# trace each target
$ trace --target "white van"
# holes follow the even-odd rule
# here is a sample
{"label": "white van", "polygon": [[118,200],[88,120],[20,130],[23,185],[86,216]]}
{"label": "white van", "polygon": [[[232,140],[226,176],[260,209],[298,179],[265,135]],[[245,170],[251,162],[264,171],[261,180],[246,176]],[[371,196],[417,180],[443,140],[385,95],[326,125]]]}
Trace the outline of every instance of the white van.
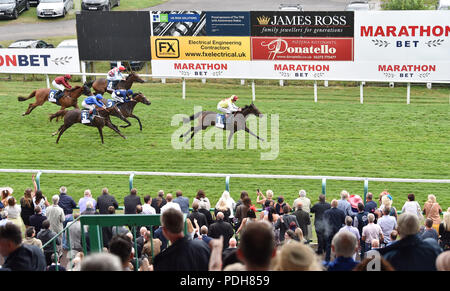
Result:
{"label": "white van", "polygon": [[450,0],[440,0],[438,6],[437,5],[437,10],[450,10]]}

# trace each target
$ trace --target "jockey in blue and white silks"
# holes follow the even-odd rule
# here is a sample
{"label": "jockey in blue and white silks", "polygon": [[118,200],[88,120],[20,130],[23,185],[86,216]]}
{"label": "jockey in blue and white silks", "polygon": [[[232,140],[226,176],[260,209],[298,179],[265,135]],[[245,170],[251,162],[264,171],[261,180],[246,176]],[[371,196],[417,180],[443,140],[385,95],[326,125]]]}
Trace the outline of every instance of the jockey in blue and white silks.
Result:
{"label": "jockey in blue and white silks", "polygon": [[111,95],[111,97],[113,101],[122,103],[129,102],[131,99],[132,94],[133,96],[133,92],[131,89],[127,90],[123,89],[117,89],[116,91],[115,89]]}
{"label": "jockey in blue and white silks", "polygon": [[83,108],[89,109],[89,113],[91,114],[95,108],[95,106],[106,108],[106,107],[102,101],[103,97],[101,94],[97,94],[96,96],[90,96],[84,99],[82,103]]}

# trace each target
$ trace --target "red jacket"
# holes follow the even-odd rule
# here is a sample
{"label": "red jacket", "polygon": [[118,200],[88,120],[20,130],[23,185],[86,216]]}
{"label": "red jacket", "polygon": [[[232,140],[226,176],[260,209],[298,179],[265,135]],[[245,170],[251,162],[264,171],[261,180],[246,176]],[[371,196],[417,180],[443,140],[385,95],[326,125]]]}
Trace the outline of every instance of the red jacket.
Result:
{"label": "red jacket", "polygon": [[66,89],[70,89],[72,88],[65,78],[63,77],[65,76],[60,76],[56,78],[55,77],[55,82],[58,84],[63,85]]}

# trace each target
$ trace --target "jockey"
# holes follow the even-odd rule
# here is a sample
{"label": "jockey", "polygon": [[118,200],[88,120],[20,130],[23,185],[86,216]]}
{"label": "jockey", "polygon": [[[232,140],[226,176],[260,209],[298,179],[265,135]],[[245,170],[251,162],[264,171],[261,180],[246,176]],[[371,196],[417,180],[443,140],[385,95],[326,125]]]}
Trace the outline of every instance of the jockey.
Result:
{"label": "jockey", "polygon": [[230,97],[222,100],[218,103],[217,108],[218,110],[226,114],[226,118],[228,118],[231,113],[242,110],[234,104],[238,99],[238,96],[234,95],[233,95]]}
{"label": "jockey", "polygon": [[71,75],[67,74],[66,75],[55,78],[52,82],[53,87],[57,89],[58,90],[56,94],[55,93],[55,97],[58,101],[59,98],[63,96],[65,88],[66,89],[70,89],[72,88],[70,84],[67,81],[71,79]]}
{"label": "jockey", "polygon": [[122,72],[126,70],[127,69],[123,66],[118,66],[120,67],[115,67],[109,71],[107,75],[108,85],[108,89],[114,89],[121,80],[125,80],[125,78],[122,73]]}
{"label": "jockey", "polygon": [[103,96],[100,94],[98,94],[94,96],[93,95],[88,97],[83,100],[82,104],[83,108],[88,109],[89,109],[89,114],[93,114],[92,113],[96,106],[106,109],[106,107],[101,100],[103,99]]}
{"label": "jockey", "polygon": [[132,99],[129,97],[133,95],[133,91],[131,89],[127,90],[123,89],[117,89],[116,91],[115,89],[111,95],[111,97],[113,101],[123,103],[128,102]]}

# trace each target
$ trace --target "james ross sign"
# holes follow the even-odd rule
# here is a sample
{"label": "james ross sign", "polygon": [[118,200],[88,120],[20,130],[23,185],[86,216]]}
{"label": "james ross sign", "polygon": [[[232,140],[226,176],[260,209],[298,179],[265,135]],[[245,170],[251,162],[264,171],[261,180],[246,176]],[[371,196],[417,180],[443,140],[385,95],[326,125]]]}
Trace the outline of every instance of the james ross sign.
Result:
{"label": "james ross sign", "polygon": [[289,12],[267,11],[251,11],[251,36],[298,36],[305,37],[353,37],[354,33],[354,12]]}

